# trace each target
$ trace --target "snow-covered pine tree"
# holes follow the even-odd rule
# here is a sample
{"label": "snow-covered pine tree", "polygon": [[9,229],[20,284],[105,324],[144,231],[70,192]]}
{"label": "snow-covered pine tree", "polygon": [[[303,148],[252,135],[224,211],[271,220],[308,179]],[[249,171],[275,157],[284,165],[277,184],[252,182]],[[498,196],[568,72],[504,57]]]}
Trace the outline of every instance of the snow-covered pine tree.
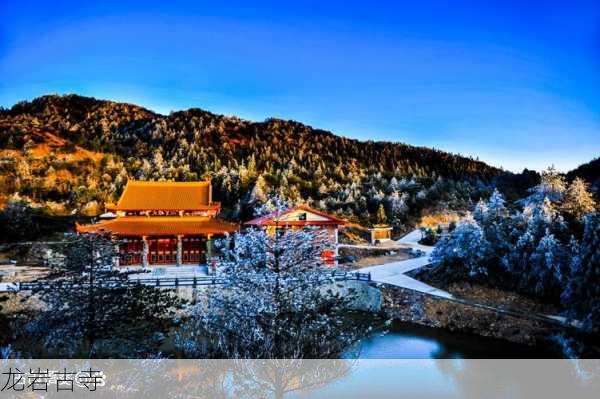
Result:
{"label": "snow-covered pine tree", "polygon": [[261,204],[257,204],[254,209],[254,216],[262,216],[273,213],[282,213],[292,205],[288,199],[281,195],[278,194],[269,196],[265,202]]}
{"label": "snow-covered pine tree", "polygon": [[480,199],[477,204],[476,204],[472,215],[474,220],[480,223],[484,221],[487,217],[488,213],[488,207],[486,202],[481,199]]}
{"label": "snow-covered pine tree", "polygon": [[540,240],[537,246],[529,258],[530,265],[522,277],[522,282],[533,289],[536,295],[558,298],[562,290],[562,284],[565,279],[564,274],[567,268],[568,258],[568,254],[562,245],[547,228],[545,235]]}
{"label": "snow-covered pine tree", "polygon": [[[567,273],[565,262],[553,263],[553,275],[548,274],[548,264],[544,259],[543,251],[549,251],[548,256],[558,256],[557,250],[564,252],[564,245],[568,244],[570,237],[567,232],[567,226],[562,217],[549,199],[545,198],[542,202],[532,202],[527,205],[524,210],[513,218],[511,237],[510,241],[514,243],[507,254],[503,256],[502,263],[511,276],[514,285],[517,290],[532,295],[557,298],[557,282]],[[558,248],[550,248],[549,244],[555,244]]]}
{"label": "snow-covered pine tree", "polygon": [[479,225],[473,220],[467,220],[459,223],[449,236],[441,239],[436,246],[431,256],[434,273],[443,278],[449,281],[455,280],[479,278],[487,275],[487,266],[490,259],[493,255],[490,244],[486,239],[483,231]]}
{"label": "snow-covered pine tree", "polygon": [[376,218],[377,223],[381,224],[385,224],[387,222],[387,218],[384,206],[383,204],[380,204],[377,211]]}
{"label": "snow-covered pine tree", "polygon": [[265,180],[262,175],[259,175],[250,194],[250,201],[249,199],[250,204],[262,204],[268,200],[267,196],[268,188]]}
{"label": "snow-covered pine tree", "polygon": [[557,172],[555,168],[552,166],[541,172],[541,179],[540,184],[530,189],[531,195],[523,201],[526,204],[543,202],[546,198],[552,202],[557,202],[561,201],[566,189],[566,183],[564,177]]}
{"label": "snow-covered pine tree", "polygon": [[391,214],[392,214],[392,219],[397,219],[403,215],[409,209],[406,203],[407,195],[403,194],[398,191],[394,191],[388,196],[387,200]]}
{"label": "snow-covered pine tree", "polygon": [[359,322],[350,322],[347,307],[353,297],[352,293],[343,297],[332,291],[334,282],[329,268],[323,270],[322,251],[330,246],[323,232],[309,229],[280,231],[273,236],[262,230],[252,229],[244,233],[238,233],[233,238],[235,244],[233,248],[227,240],[221,244],[224,267],[221,274],[226,281],[224,286],[208,290],[206,298],[195,305],[189,317],[177,331],[175,343],[188,356],[238,358],[326,358],[337,357],[364,334],[364,327]]}
{"label": "snow-covered pine tree", "polygon": [[595,333],[600,332],[600,214],[594,213],[586,216],[584,220],[584,235],[576,254],[572,257],[569,283],[562,296],[563,303],[567,308],[567,315],[572,319],[581,321],[584,330]]}
{"label": "snow-covered pine tree", "polygon": [[493,219],[494,221],[498,221],[507,215],[507,210],[505,204],[505,200],[502,194],[495,188],[487,203],[488,217]]}
{"label": "snow-covered pine tree", "polygon": [[512,224],[507,211],[504,198],[496,188],[486,203],[480,200],[473,213],[473,217],[477,222],[483,231],[485,239],[490,245],[493,256],[488,259],[485,266],[491,273],[490,280],[497,279],[499,283],[503,267],[500,266],[500,259],[510,251],[512,246],[509,239],[509,232]]}

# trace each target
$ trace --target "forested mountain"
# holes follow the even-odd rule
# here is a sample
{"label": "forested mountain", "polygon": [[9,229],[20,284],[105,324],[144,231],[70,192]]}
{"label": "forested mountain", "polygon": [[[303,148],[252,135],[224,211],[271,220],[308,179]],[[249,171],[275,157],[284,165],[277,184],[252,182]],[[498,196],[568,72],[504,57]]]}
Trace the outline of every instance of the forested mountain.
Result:
{"label": "forested mountain", "polygon": [[572,180],[577,177],[581,178],[585,180],[597,191],[600,187],[600,157],[579,166],[573,170],[567,173],[567,179]]}
{"label": "forested mountain", "polygon": [[0,111],[0,202],[5,203],[16,195],[51,212],[66,213],[73,211],[90,214],[100,212],[104,202],[116,200],[128,178],[188,180],[212,178],[216,200],[222,201],[226,217],[241,219],[250,216],[254,206],[267,200],[269,194],[279,194],[291,202],[309,202],[314,206],[366,224],[386,221],[398,227],[425,209],[465,208],[477,200],[483,191],[489,192],[489,183],[504,172],[480,161],[432,149],[397,143],[353,140],[292,121],[269,119],[263,122],[253,122],[194,109],[172,113],[166,117],[137,106],[74,95],[48,95]]}

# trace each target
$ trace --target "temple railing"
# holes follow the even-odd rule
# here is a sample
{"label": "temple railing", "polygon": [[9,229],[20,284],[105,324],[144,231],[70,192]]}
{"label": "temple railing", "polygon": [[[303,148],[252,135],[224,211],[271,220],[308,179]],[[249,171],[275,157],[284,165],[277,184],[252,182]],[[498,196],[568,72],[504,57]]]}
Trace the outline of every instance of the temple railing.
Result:
{"label": "temple railing", "polygon": [[[108,288],[114,287],[114,288],[129,284],[132,285],[139,284],[161,288],[170,288],[189,287],[193,288],[211,285],[218,285],[227,283],[228,279],[217,276],[197,276],[193,277],[178,277],[170,278],[152,277],[106,280],[95,285]],[[65,281],[59,283],[57,282],[43,281],[25,282],[14,283],[14,290],[19,291],[31,291],[54,287],[67,288],[84,288],[89,285],[85,283],[76,284]],[[347,281],[354,281],[371,282],[371,277],[370,273],[336,271],[328,272],[324,271],[320,276],[324,280]]]}

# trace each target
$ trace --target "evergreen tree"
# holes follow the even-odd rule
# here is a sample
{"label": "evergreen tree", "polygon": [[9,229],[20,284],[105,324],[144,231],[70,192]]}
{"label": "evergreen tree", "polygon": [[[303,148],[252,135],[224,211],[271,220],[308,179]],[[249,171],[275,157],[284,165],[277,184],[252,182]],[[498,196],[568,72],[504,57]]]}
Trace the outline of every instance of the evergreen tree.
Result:
{"label": "evergreen tree", "polygon": [[583,180],[579,178],[575,178],[568,187],[565,193],[562,205],[562,210],[566,213],[577,219],[581,219],[586,214],[593,212],[596,206],[594,199],[588,189],[589,185]]}
{"label": "evergreen tree", "polygon": [[476,205],[473,211],[473,215],[472,215],[475,221],[479,222],[483,222],[487,217],[488,213],[488,207],[486,203],[481,199],[480,199]]}
{"label": "evergreen tree", "polygon": [[504,217],[505,217],[507,213],[507,209],[505,205],[505,201],[503,195],[495,188],[487,203],[488,217],[492,218],[494,221],[498,221]]}
{"label": "evergreen tree", "polygon": [[594,213],[586,216],[584,222],[584,235],[580,245],[572,259],[569,283],[562,296],[562,300],[567,309],[567,313],[570,318],[580,321],[584,330],[596,333],[600,332],[600,214]]}
{"label": "evergreen tree", "polygon": [[450,235],[440,240],[436,246],[431,256],[432,263],[434,272],[441,277],[450,281],[455,281],[463,279],[477,279],[487,276],[487,266],[493,255],[490,244],[486,239],[483,231],[479,225],[474,221],[467,220],[459,223]]}
{"label": "evergreen tree", "polygon": [[[570,238],[567,232],[567,226],[561,216],[547,197],[543,202],[532,202],[519,214],[515,218],[511,233],[511,244],[510,251],[503,257],[502,261],[519,291],[532,295],[550,298],[557,298],[558,282],[567,271],[565,262],[558,262],[559,256],[551,245],[558,245],[562,246],[569,242]],[[549,266],[554,272],[549,274]],[[553,258],[557,262],[551,263]]]}
{"label": "evergreen tree", "polygon": [[541,181],[538,185],[531,189],[530,188],[531,195],[527,198],[526,203],[538,203],[543,202],[546,198],[552,202],[557,202],[561,201],[566,189],[566,184],[564,176],[560,175],[553,166],[551,166],[541,173]]}
{"label": "evergreen tree", "polygon": [[376,219],[378,224],[384,224],[387,222],[387,218],[383,204],[380,204],[377,211]]}
{"label": "evergreen tree", "polygon": [[567,253],[561,243],[547,229],[545,235],[540,239],[539,243],[529,258],[530,264],[528,269],[522,277],[524,285],[532,288],[537,295],[557,298],[560,295],[562,284],[565,279],[564,275],[567,265]]}
{"label": "evergreen tree", "polygon": [[253,188],[250,193],[249,200],[249,204],[253,207],[260,205],[265,203],[268,199],[267,195],[268,189],[267,185],[262,175],[260,175],[256,180]]}

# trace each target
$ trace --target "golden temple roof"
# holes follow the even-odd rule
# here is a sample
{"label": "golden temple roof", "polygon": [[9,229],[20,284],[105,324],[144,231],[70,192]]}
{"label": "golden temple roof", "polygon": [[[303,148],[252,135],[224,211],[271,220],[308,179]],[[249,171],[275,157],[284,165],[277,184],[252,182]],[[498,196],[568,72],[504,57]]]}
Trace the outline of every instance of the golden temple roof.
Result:
{"label": "golden temple roof", "polygon": [[116,205],[107,205],[107,209],[122,211],[157,210],[173,211],[180,210],[200,210],[217,207],[218,209],[218,204],[212,204],[212,189],[210,181],[191,182],[171,182],[163,181],[159,182],[149,181],[141,181],[129,180],[119,200]]}
{"label": "golden temple roof", "polygon": [[100,233],[105,232],[115,234],[119,236],[159,236],[182,235],[217,234],[232,233],[239,230],[239,225],[206,216],[161,216],[157,217],[137,216],[123,216],[112,220],[104,221],[94,224],[82,225],[76,224],[76,230],[80,233]]}

